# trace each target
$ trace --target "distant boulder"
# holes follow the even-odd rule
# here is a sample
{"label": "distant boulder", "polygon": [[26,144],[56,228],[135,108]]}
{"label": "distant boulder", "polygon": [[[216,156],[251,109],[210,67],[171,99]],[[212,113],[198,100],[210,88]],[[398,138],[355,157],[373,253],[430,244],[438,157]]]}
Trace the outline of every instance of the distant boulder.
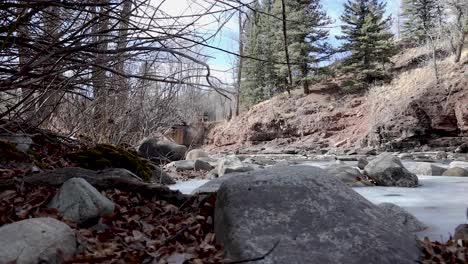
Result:
{"label": "distant boulder", "polygon": [[200,149],[192,149],[194,150],[190,150],[186,155],[185,159],[188,160],[196,160],[200,158],[205,158],[209,157],[208,153]]}
{"label": "distant boulder", "polygon": [[218,176],[221,177],[225,175],[225,174],[237,172],[245,172],[253,170],[253,167],[245,164],[237,157],[235,156],[228,156],[219,160],[217,168],[218,172]]}
{"label": "distant boulder", "polygon": [[452,168],[457,167],[461,168],[468,169],[468,162],[464,161],[454,161],[450,163],[449,167]]}
{"label": "distant boulder", "polygon": [[353,167],[344,165],[332,165],[326,168],[325,167],[325,171],[329,173],[331,175],[340,179],[341,181],[349,186],[362,186],[362,182],[364,178],[364,177],[360,171]]}
{"label": "distant boulder", "polygon": [[365,158],[359,158],[358,161],[357,167],[362,170],[363,170],[368,163],[369,163],[367,159]]}
{"label": "distant boulder", "polygon": [[414,187],[418,185],[418,179],[416,175],[410,172],[404,167],[399,158],[394,156],[390,153],[383,153],[378,155],[374,160],[370,161],[368,165],[366,165],[365,170],[366,174],[370,177],[375,181],[377,185],[384,186]]}
{"label": "distant boulder", "polygon": [[457,167],[453,167],[448,169],[441,175],[443,176],[447,176],[464,177],[468,177],[468,169],[461,168]]}
{"label": "distant boulder", "polygon": [[141,155],[149,159],[158,160],[168,160],[172,161],[183,160],[187,151],[187,147],[175,143],[168,140],[160,140],[152,138],[153,139],[148,139],[143,142],[140,146],[138,150]]}
{"label": "distant boulder", "polygon": [[417,175],[434,176],[440,176],[445,172],[446,168],[437,165],[433,163],[425,162],[409,162],[405,164],[405,165],[408,170],[409,171]]}

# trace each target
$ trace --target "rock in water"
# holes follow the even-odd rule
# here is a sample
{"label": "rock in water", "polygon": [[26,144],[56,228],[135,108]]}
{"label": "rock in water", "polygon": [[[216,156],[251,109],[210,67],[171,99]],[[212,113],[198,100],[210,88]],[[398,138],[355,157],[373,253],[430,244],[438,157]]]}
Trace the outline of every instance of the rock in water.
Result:
{"label": "rock in water", "polygon": [[195,161],[191,160],[181,160],[177,161],[174,161],[166,165],[165,168],[173,168],[177,171],[181,171],[194,170]]}
{"label": "rock in water", "polygon": [[253,170],[252,166],[245,165],[240,159],[235,156],[228,156],[219,160],[217,168],[218,170],[218,176],[221,177],[225,175],[225,174],[239,172],[245,172]]}
{"label": "rock in water", "polygon": [[150,139],[146,139],[140,146],[138,150],[141,155],[149,159],[158,159],[163,160],[167,159],[173,161],[180,160],[184,159],[187,149],[184,145],[180,145],[166,140]]}
{"label": "rock in water", "polygon": [[453,168],[457,167],[461,168],[468,169],[468,162],[460,161],[454,161],[450,163],[449,168]]}
{"label": "rock in water", "polygon": [[199,159],[195,161],[194,166],[195,171],[199,171],[201,170],[205,171],[209,171],[214,168],[213,167],[209,162],[204,161],[200,159]]}
{"label": "rock in water", "polygon": [[325,168],[325,169],[329,174],[338,178],[344,183],[350,186],[354,186],[355,184],[360,182],[364,178],[362,174],[355,168],[350,166],[342,165],[332,165],[329,167]]}
{"label": "rock in water", "polygon": [[76,250],[76,242],[75,235],[72,229],[64,223],[52,218],[32,218],[5,225],[0,228],[0,263],[32,264],[43,263],[48,263],[53,264],[57,263],[59,250],[65,257],[73,255]]}
{"label": "rock in water", "polygon": [[453,167],[448,169],[441,175],[443,176],[447,176],[464,177],[468,177],[468,169],[461,168],[457,167]]}
{"label": "rock in water", "polygon": [[455,240],[461,239],[462,240],[468,240],[468,224],[462,224],[458,226],[457,226],[455,230],[455,232],[453,238]]}
{"label": "rock in water", "polygon": [[259,257],[272,250],[260,263],[288,263],[292,264],[315,263],[336,263],[359,264],[363,263],[398,264],[414,263],[419,259],[420,253],[415,236],[408,232],[405,227],[391,221],[387,221],[386,215],[374,205],[337,179],[329,175],[322,169],[309,166],[277,166],[262,170],[248,172],[231,177],[222,183],[217,195],[215,214],[215,230],[217,239],[224,247],[229,258],[235,261]]}
{"label": "rock in water", "polygon": [[64,183],[56,195],[49,204],[49,207],[58,209],[59,213],[64,217],[80,224],[84,224],[85,225],[94,223],[102,216],[109,215],[114,212],[114,203],[104,196],[101,193],[85,180],[81,178],[72,178]]}
{"label": "rock in water", "polygon": [[399,206],[392,203],[382,203],[378,205],[384,212],[388,217],[392,218],[395,222],[400,224],[406,227],[408,231],[412,232],[416,232],[424,230],[428,227],[420,221],[414,216]]}
{"label": "rock in water", "polygon": [[446,169],[432,163],[426,162],[407,162],[409,163],[405,164],[406,168],[412,173],[417,175],[434,176],[440,176],[444,173]]}
{"label": "rock in water", "polygon": [[210,156],[206,152],[200,149],[194,149],[190,151],[187,154],[185,159],[188,160],[196,160],[200,158],[207,158]]}
{"label": "rock in water", "polygon": [[365,158],[359,158],[358,160],[357,167],[362,170],[363,170],[368,163],[369,163],[367,159]]}
{"label": "rock in water", "polygon": [[414,187],[418,185],[418,180],[417,176],[408,171],[403,165],[398,157],[393,156],[391,153],[382,153],[373,160],[365,167],[365,171],[367,175],[374,179],[377,185],[384,186]]}

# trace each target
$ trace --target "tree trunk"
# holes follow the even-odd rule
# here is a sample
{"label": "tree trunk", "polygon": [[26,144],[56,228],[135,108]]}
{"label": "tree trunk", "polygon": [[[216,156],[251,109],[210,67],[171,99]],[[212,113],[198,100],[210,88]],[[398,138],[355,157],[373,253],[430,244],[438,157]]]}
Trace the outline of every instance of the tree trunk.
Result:
{"label": "tree trunk", "polygon": [[[35,110],[34,97],[34,90],[29,88],[23,87],[20,92],[21,92],[21,97],[23,102],[21,110],[21,116],[23,120],[27,122],[34,117]],[[19,56],[18,72],[20,72],[22,68],[27,66],[30,58],[31,57],[30,50],[25,47],[25,45],[20,45],[18,50]],[[29,24],[26,21],[18,26],[18,37],[21,39],[26,39],[27,35],[27,29],[24,25]],[[23,8],[19,8],[15,11],[17,11],[17,17],[18,15],[17,21],[21,21],[23,16],[27,13],[27,10]]]}
{"label": "tree trunk", "polygon": [[242,80],[243,60],[243,52],[244,48],[243,35],[243,28],[242,13],[240,9],[239,12],[239,20],[238,24],[239,28],[239,55],[240,55],[238,59],[237,80],[237,84],[236,103],[236,107],[235,116],[239,115],[240,104],[241,84]]}
{"label": "tree trunk", "polygon": [[[39,126],[50,118],[51,114],[55,111],[64,93],[64,92],[57,89],[54,79],[43,81],[42,86],[42,90],[38,98],[35,117],[32,121],[31,126]],[[45,25],[44,36],[45,44],[43,48],[45,52],[58,41],[61,20],[60,19],[60,8],[55,5],[44,10],[43,21],[44,27]],[[55,61],[51,60],[46,61],[42,67],[43,74],[47,74],[51,71]]]}
{"label": "tree trunk", "polygon": [[[99,142],[105,141],[104,135],[109,121],[109,117],[107,112],[108,104],[108,99],[107,78],[104,70],[97,65],[106,65],[106,54],[97,54],[95,58],[95,65],[92,69],[93,74],[92,78],[94,102],[94,122],[95,136],[94,141]],[[105,4],[108,3],[108,0],[100,0],[99,3],[102,4],[99,11],[94,7],[97,18],[98,19],[92,29],[93,39],[93,43],[101,50],[107,50],[108,45],[106,36],[108,28],[109,18],[107,17],[106,6]]]}
{"label": "tree trunk", "polygon": [[289,95],[290,95],[290,88],[292,85],[292,73],[290,63],[288,47],[287,31],[286,8],[285,4],[285,0],[281,0],[282,8],[282,23],[283,31],[284,45],[286,61],[288,69],[289,81],[289,83],[286,79],[286,89]]}
{"label": "tree trunk", "polygon": [[[127,37],[129,24],[132,8],[132,0],[122,0],[122,10],[120,19],[119,34],[117,49],[122,49],[126,48],[128,42]],[[128,85],[124,77],[116,74],[115,78],[117,87],[116,95],[117,93],[117,99],[122,106],[125,106],[128,98]],[[117,60],[115,68],[119,72],[124,73],[125,57],[125,52],[117,54]]]}

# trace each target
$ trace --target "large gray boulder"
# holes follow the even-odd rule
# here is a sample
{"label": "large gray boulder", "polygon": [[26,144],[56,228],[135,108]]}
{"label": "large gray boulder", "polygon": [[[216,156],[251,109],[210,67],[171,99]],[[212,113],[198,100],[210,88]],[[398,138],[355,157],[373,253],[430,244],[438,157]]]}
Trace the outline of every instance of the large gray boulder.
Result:
{"label": "large gray boulder", "polygon": [[416,175],[410,172],[404,167],[399,158],[394,156],[390,153],[382,153],[375,158],[366,165],[365,170],[366,174],[370,177],[375,180],[376,184],[382,186],[414,187],[418,185],[418,179]]}
{"label": "large gray boulder", "polygon": [[52,218],[32,218],[5,225],[0,228],[0,263],[4,264],[8,263],[25,264],[50,263],[51,264],[60,263],[59,251],[65,257],[73,255],[76,250],[76,239],[73,231],[69,226],[64,223]]}
{"label": "large gray boulder", "polygon": [[209,157],[208,153],[200,149],[192,149],[194,150],[190,150],[186,155],[185,159],[188,160],[196,160],[200,158],[205,158]]}
{"label": "large gray boulder", "polygon": [[146,139],[140,146],[138,150],[141,155],[149,159],[164,160],[169,160],[174,161],[179,160],[183,160],[187,151],[187,147],[175,143],[168,140]]}
{"label": "large gray boulder", "polygon": [[405,163],[405,166],[409,172],[410,172],[417,175],[434,176],[440,176],[445,172],[446,168],[437,165],[433,163],[425,162],[407,162],[409,163]]}
{"label": "large gray boulder", "polygon": [[243,172],[252,171],[254,167],[245,164],[238,158],[235,156],[227,156],[219,160],[217,167],[218,171],[218,176],[221,177],[228,173]]}
{"label": "large gray boulder", "polygon": [[395,204],[391,203],[382,203],[378,205],[383,212],[393,221],[402,225],[406,227],[408,231],[413,232],[418,232],[427,229],[427,226],[410,213],[401,207]]}
{"label": "large gray boulder", "polygon": [[408,232],[405,227],[391,221],[387,221],[386,215],[377,207],[348,187],[335,177],[330,176],[322,169],[309,166],[281,166],[239,174],[224,181],[218,191],[215,212],[215,231],[218,242],[223,245],[228,257],[234,261],[253,258],[263,255],[277,245],[260,263],[288,263],[292,264],[315,263],[336,263],[359,264],[363,263],[398,264],[414,263],[419,259],[420,253],[415,236]]}
{"label": "large gray boulder", "polygon": [[50,208],[57,208],[59,212],[64,218],[69,219],[79,224],[84,225],[95,223],[101,216],[110,215],[114,212],[115,204],[104,196],[101,193],[85,180],[81,178],[72,178],[64,183],[57,194],[53,198],[49,205]]}

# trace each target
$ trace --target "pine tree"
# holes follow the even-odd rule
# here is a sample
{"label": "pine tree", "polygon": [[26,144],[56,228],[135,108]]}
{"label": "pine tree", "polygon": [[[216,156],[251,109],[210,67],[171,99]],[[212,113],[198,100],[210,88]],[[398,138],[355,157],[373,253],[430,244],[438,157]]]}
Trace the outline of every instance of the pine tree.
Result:
{"label": "pine tree", "polygon": [[[250,18],[246,26],[245,45],[244,55],[245,54],[250,57],[258,58],[258,60],[250,59],[245,59],[243,70],[243,79],[241,84],[242,98],[243,104],[248,107],[260,102],[266,98],[264,89],[265,85],[265,79],[266,73],[265,68],[261,60],[264,60],[265,56],[264,41],[264,30],[261,24],[261,15],[257,12],[250,12],[249,16]],[[255,3],[254,10],[263,10],[259,2]]]}
{"label": "pine tree", "polygon": [[[285,90],[289,75],[285,57],[284,35],[282,29],[282,11],[281,0],[266,0],[254,2],[252,10],[248,16],[250,20],[246,26],[245,45],[244,54],[259,60],[245,59],[244,66],[242,88],[242,100],[245,105],[249,106],[271,97],[277,93]],[[332,47],[326,43],[328,32],[324,27],[331,23],[320,5],[320,0],[289,0],[285,2],[287,15],[287,45],[290,55],[293,81],[297,84],[302,83],[305,93],[308,93],[308,81],[310,77],[318,68],[318,64],[327,59]]]}
{"label": "pine tree", "polygon": [[435,27],[440,27],[442,23],[443,19],[443,8],[440,0],[403,0],[402,5],[402,19],[403,17],[402,34],[403,38],[410,41],[418,41],[418,42],[426,40],[427,38],[428,31]]}
{"label": "pine tree", "polygon": [[[286,9],[288,16],[287,20],[288,36],[288,47],[290,55],[290,59],[293,65],[292,69],[293,79],[296,83],[302,83],[303,89],[305,94],[309,94],[309,83],[310,73],[316,70],[319,63],[328,59],[332,49],[330,45],[325,41],[328,36],[328,30],[325,29],[331,22],[323,10],[319,0],[289,0],[286,5]],[[280,36],[280,31],[276,36],[276,42],[277,52],[276,59],[279,61],[284,61],[284,49],[279,44],[283,40]],[[277,65],[278,71],[278,76],[285,78],[287,65],[281,64]],[[280,13],[280,1],[278,0],[274,4],[273,14],[277,17]]]}
{"label": "pine tree", "polygon": [[347,52],[350,54],[344,60],[342,70],[346,73],[354,73],[355,79],[349,82],[349,89],[359,89],[366,88],[370,83],[387,78],[385,66],[390,63],[390,57],[396,54],[396,49],[393,43],[393,35],[390,31],[391,21],[391,17],[384,17],[386,4],[377,0],[349,0],[344,6],[344,12],[340,19],[343,21],[342,31],[344,35],[337,38],[345,41],[342,47],[342,52]]}

